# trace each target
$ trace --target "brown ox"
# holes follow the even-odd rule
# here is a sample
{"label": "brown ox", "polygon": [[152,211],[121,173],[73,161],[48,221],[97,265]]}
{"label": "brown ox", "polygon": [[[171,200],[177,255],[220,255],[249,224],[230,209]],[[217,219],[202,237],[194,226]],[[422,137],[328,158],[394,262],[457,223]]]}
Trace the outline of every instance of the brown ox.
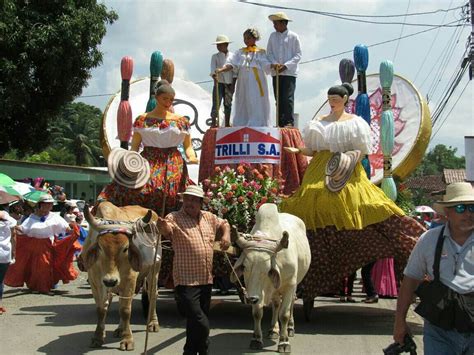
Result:
{"label": "brown ox", "polygon": [[[91,347],[100,347],[104,344],[105,330],[105,319],[107,311],[112,299],[112,293],[119,294],[119,302],[120,322],[118,327],[114,332],[114,337],[121,337],[120,350],[134,350],[134,342],[130,326],[131,307],[133,296],[139,288],[137,280],[142,280],[146,277],[150,286],[152,278],[149,266],[144,266],[142,254],[133,241],[134,236],[130,225],[119,224],[119,222],[131,222],[141,218],[156,221],[157,217],[156,213],[152,212],[145,218],[149,210],[139,206],[116,207],[111,202],[103,202],[98,206],[96,216],[104,218],[102,220],[94,218],[86,207],[85,217],[90,226],[90,233],[85,243],[81,256],[88,273],[89,281],[97,308],[97,326],[91,342]],[[160,329],[156,311],[156,307],[152,306],[153,313],[150,321],[147,326],[149,331],[156,332]],[[115,224],[104,224],[103,220],[118,222]],[[159,271],[160,263],[157,263],[155,278]]]}

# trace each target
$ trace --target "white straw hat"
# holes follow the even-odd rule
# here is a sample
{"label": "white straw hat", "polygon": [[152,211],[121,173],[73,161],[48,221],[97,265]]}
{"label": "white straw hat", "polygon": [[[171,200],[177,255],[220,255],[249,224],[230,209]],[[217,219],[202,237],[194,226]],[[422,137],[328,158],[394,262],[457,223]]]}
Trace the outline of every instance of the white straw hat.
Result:
{"label": "white straw hat", "polygon": [[450,207],[465,203],[474,203],[474,188],[470,183],[466,182],[458,182],[450,184],[446,188],[446,192],[442,200],[437,201],[433,204],[433,208],[439,213],[444,214],[443,207]]}
{"label": "white straw hat", "polygon": [[285,12],[279,12],[272,14],[267,17],[272,21],[278,21],[282,20],[291,21],[293,20],[289,19]]}
{"label": "white straw hat", "polygon": [[361,150],[355,150],[353,151],[348,151],[344,153],[340,152],[334,153],[327,163],[325,172],[326,174],[325,182],[326,186],[329,190],[333,192],[337,192],[341,190],[345,185],[351,176],[355,167],[355,166],[359,159],[361,154]]}
{"label": "white straw hat", "polygon": [[228,43],[232,43],[226,35],[219,35],[216,37],[216,41],[213,43],[211,44],[217,44]]}
{"label": "white straw hat", "polygon": [[120,148],[113,148],[108,157],[108,171],[113,180],[119,184],[128,188],[135,189],[143,187],[150,178],[150,167],[148,161],[141,156],[138,152],[130,151]]}
{"label": "white straw hat", "polygon": [[38,203],[54,203],[55,201],[51,195],[49,194],[44,194],[38,198]]}

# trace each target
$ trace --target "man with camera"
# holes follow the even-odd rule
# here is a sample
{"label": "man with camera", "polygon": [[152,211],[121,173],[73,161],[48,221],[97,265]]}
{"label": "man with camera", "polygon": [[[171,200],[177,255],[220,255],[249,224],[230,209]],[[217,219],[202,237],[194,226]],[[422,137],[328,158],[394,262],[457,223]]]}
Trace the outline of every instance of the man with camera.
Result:
{"label": "man with camera", "polygon": [[474,190],[470,183],[461,182],[448,185],[442,200],[437,202],[434,206],[437,211],[443,213],[447,218],[446,225],[429,230],[422,235],[413,250],[405,270],[402,285],[398,297],[393,338],[398,343],[403,345],[405,336],[410,333],[406,320],[406,315],[415,293],[420,297],[421,301],[415,311],[425,318],[423,334],[424,353],[428,355],[433,354],[474,354]]}

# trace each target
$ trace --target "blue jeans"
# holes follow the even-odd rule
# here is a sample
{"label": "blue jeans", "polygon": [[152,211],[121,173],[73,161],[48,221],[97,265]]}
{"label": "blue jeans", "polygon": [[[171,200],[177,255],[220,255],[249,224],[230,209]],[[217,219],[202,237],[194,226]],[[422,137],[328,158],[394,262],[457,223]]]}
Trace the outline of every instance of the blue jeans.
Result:
{"label": "blue jeans", "polygon": [[454,330],[444,330],[432,324],[425,320],[423,333],[424,353],[426,355],[470,355],[474,354],[474,333],[461,333]]}

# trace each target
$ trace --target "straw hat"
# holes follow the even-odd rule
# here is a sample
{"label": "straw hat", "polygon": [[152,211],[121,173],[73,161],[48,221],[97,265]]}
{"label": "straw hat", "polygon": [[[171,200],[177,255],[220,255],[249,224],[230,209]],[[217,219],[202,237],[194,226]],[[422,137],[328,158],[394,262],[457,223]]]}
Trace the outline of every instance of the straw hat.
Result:
{"label": "straw hat", "polygon": [[293,20],[289,19],[285,12],[279,12],[272,14],[267,17],[272,21],[278,21],[282,20],[291,21]]}
{"label": "straw hat", "polygon": [[143,187],[150,177],[150,167],[148,161],[141,156],[138,152],[130,151],[120,148],[114,148],[110,153],[108,159],[108,171],[113,180],[122,186],[133,189],[137,189]]}
{"label": "straw hat", "polygon": [[333,192],[337,192],[341,190],[345,185],[351,176],[353,172],[354,168],[360,157],[361,153],[358,149],[353,151],[348,151],[344,153],[340,152],[334,153],[327,163],[325,174],[326,174],[325,182],[326,186],[329,190]]}
{"label": "straw hat", "polygon": [[53,197],[49,194],[42,194],[44,195],[40,196],[37,203],[54,203],[55,201]]}
{"label": "straw hat", "polygon": [[189,195],[196,196],[202,198],[204,198],[204,193],[203,188],[197,185],[189,185],[184,192],[181,193],[181,195]]}
{"label": "straw hat", "polygon": [[443,207],[450,207],[455,206],[459,204],[470,203],[474,203],[474,189],[470,183],[466,182],[458,182],[450,184],[446,188],[446,192],[442,200],[437,201],[433,204],[433,208],[439,213],[444,214]]}
{"label": "straw hat", "polygon": [[232,43],[226,35],[219,35],[216,37],[216,41],[213,43],[211,44],[217,44],[228,43]]}
{"label": "straw hat", "polygon": [[12,202],[20,200],[20,198],[19,196],[11,195],[4,191],[0,191],[0,205],[13,203]]}

